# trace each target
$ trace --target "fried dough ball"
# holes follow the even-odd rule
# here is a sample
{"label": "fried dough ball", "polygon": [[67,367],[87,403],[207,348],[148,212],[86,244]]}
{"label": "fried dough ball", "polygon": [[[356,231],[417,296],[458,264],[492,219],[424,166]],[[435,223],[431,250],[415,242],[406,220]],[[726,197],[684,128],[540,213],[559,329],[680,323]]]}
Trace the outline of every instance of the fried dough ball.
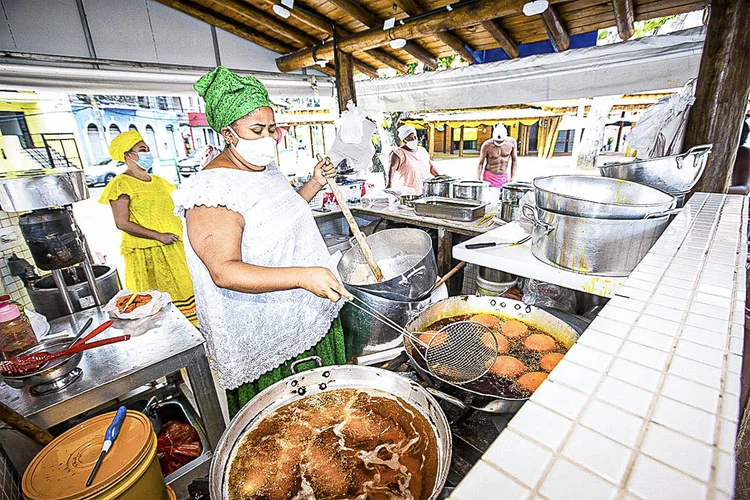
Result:
{"label": "fried dough ball", "polygon": [[502,326],[502,331],[507,337],[512,338],[519,338],[525,336],[529,330],[527,325],[517,320],[507,320]]}
{"label": "fried dough ball", "polygon": [[485,313],[481,313],[483,314],[478,314],[473,316],[468,319],[471,321],[476,322],[484,325],[490,328],[494,328],[498,326],[500,319],[496,316],[491,314]]}
{"label": "fried dough ball", "polygon": [[507,339],[503,335],[493,331],[492,334],[496,340],[496,344],[492,342],[488,335],[482,337],[482,341],[488,348],[493,349],[497,348],[498,354],[503,354],[507,352],[509,348]]}
{"label": "fried dough ball", "polygon": [[530,372],[525,374],[518,378],[518,384],[525,389],[533,393],[539,386],[547,377],[547,374],[543,372]]}
{"label": "fried dough ball", "polygon": [[[446,341],[448,336],[446,332],[429,331],[422,333],[417,337],[427,346],[432,347],[438,347]],[[438,337],[434,340],[433,342],[433,337]],[[432,344],[429,343],[432,341]]]}
{"label": "fried dough ball", "polygon": [[327,448],[314,444],[308,448],[307,462],[304,467],[306,472],[305,475],[319,498],[338,498],[347,494],[349,486],[349,472],[341,461],[337,450]]}
{"label": "fried dough ball", "polygon": [[564,355],[560,353],[548,353],[543,356],[540,360],[540,367],[547,372],[551,372],[555,367],[562,359]]}
{"label": "fried dough ball", "polygon": [[550,351],[554,349],[556,345],[554,339],[548,335],[542,334],[533,334],[526,338],[524,342],[525,347],[531,351],[542,352]]}
{"label": "fried dough ball", "polygon": [[496,375],[511,378],[517,377],[519,374],[523,373],[526,369],[525,365],[519,360],[510,356],[498,356],[494,364],[490,369],[490,372]]}

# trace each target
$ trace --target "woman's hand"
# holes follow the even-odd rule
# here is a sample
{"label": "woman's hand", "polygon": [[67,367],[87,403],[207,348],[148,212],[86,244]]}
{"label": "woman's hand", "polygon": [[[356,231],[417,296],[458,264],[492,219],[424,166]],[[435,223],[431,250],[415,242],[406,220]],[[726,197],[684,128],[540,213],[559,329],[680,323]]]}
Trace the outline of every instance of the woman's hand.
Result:
{"label": "woman's hand", "polygon": [[336,175],[336,168],[333,164],[330,159],[326,157],[325,159],[318,162],[314,168],[313,175],[313,179],[319,184],[321,188],[327,184],[327,178],[334,178]]}
{"label": "woman's hand", "polygon": [[179,237],[177,235],[170,233],[161,233],[157,239],[163,244],[166,245],[170,245],[175,243],[179,241]]}
{"label": "woman's hand", "polygon": [[352,296],[329,269],[322,267],[311,267],[309,268],[304,268],[299,282],[299,286],[304,289],[309,291],[319,297],[329,299],[333,302],[338,302],[342,296],[350,299]]}

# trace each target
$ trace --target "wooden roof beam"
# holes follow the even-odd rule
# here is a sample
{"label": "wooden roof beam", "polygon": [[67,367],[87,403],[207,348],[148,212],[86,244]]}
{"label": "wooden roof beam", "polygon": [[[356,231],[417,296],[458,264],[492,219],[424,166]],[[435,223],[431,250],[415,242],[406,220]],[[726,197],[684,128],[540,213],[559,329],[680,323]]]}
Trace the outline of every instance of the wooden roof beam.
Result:
{"label": "wooden roof beam", "polygon": [[612,0],[612,4],[619,36],[623,40],[627,40],[633,36],[635,28],[634,27],[634,8],[632,0]]}
{"label": "wooden roof beam", "polygon": [[[351,0],[328,0],[330,3],[343,10],[362,24],[369,28],[382,30],[383,20],[358,3]],[[437,59],[426,50],[413,41],[408,41],[402,49],[413,57],[432,69],[436,69],[438,65]]]}
{"label": "wooden roof beam", "polygon": [[551,4],[541,15],[542,19],[544,23],[553,46],[557,52],[566,51],[570,45],[570,41],[568,33],[561,20],[555,8]]}
{"label": "wooden roof beam", "polygon": [[[387,45],[392,38],[403,38],[407,40],[432,35],[436,33],[475,25],[485,21],[519,13],[526,0],[509,0],[499,3],[495,0],[480,0],[474,3],[458,6],[449,11],[444,7],[425,14],[417,20],[406,19],[403,24],[398,25],[388,32],[383,30],[381,26],[346,36],[338,40],[338,47],[345,52],[353,53],[359,51],[369,50]],[[331,60],[333,56],[333,49],[332,44],[327,44],[300,50],[277,59],[277,67],[282,71],[292,71],[315,64],[311,55],[315,49],[319,58],[324,57]]]}
{"label": "wooden roof beam", "polygon": [[505,29],[495,20],[481,22],[482,27],[487,31],[488,31],[497,42],[500,48],[503,49],[510,58],[518,58],[519,52],[517,45]]}
{"label": "wooden roof beam", "polygon": [[[475,61],[473,54],[466,47],[464,42],[457,36],[449,31],[436,33],[435,35],[438,39],[453,50],[458,55],[466,61],[471,63]],[[395,0],[395,3],[406,13],[410,16],[416,16],[424,13],[426,11],[414,0]]]}

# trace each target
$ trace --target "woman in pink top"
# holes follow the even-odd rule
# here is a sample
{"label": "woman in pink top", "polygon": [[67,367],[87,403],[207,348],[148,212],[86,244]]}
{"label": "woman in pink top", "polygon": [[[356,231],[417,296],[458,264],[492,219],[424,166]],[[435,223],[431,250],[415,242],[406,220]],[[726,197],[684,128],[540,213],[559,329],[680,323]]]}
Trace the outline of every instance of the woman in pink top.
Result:
{"label": "woman in pink top", "polygon": [[423,190],[422,184],[424,180],[432,175],[438,175],[429,157],[429,153],[418,142],[415,128],[410,125],[405,125],[398,128],[399,138],[402,142],[402,146],[391,153],[388,187],[399,188],[409,187],[414,189],[415,193],[421,195]]}

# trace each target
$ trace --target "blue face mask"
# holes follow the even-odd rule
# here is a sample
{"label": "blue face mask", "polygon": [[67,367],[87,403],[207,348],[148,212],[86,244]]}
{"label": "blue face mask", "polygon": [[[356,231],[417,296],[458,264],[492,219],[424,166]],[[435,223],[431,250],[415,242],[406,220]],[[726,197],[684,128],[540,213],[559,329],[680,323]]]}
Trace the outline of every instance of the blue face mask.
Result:
{"label": "blue face mask", "polygon": [[143,169],[146,170],[150,169],[153,165],[154,160],[153,155],[149,152],[138,152],[138,160],[135,161],[136,164]]}

